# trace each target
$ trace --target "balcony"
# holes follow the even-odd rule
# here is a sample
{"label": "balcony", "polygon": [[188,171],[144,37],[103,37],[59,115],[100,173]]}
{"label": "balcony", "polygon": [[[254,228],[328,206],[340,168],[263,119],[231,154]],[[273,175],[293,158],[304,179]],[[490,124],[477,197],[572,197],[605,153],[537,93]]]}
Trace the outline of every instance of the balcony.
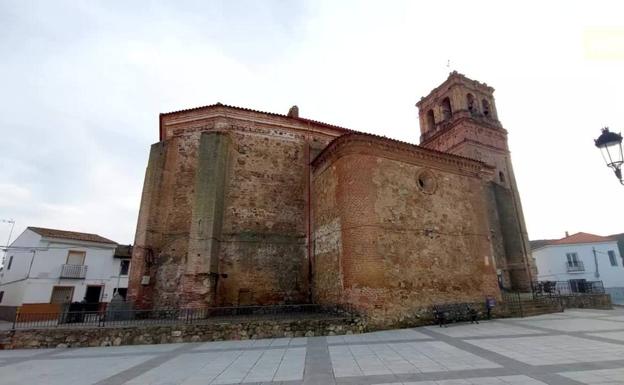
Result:
{"label": "balcony", "polygon": [[580,273],[585,272],[585,270],[584,265],[582,261],[571,262],[566,262],[566,271],[569,273]]}
{"label": "balcony", "polygon": [[61,271],[60,278],[81,279],[85,279],[87,270],[87,265],[77,265],[63,264]]}

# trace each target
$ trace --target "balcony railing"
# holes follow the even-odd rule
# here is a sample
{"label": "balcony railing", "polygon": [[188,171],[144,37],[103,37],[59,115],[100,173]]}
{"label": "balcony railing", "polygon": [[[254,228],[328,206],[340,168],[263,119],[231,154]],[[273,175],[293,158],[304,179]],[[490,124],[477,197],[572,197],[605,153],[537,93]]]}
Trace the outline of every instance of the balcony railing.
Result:
{"label": "balcony railing", "polygon": [[578,261],[574,263],[566,262],[566,269],[568,273],[580,272],[584,272],[585,270],[584,265],[582,261]]}
{"label": "balcony railing", "polygon": [[77,265],[64,264],[62,267],[60,277],[61,278],[83,279],[86,277],[87,267],[86,265]]}

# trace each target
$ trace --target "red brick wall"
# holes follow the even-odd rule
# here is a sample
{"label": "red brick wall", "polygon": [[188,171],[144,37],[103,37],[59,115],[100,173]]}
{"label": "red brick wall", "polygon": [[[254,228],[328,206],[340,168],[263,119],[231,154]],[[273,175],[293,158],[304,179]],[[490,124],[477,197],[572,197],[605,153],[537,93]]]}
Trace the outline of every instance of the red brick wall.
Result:
{"label": "red brick wall", "polygon": [[[307,184],[311,154],[322,148],[339,134],[338,130],[282,117],[268,117],[262,113],[234,111],[220,108],[185,112],[178,116],[163,118],[165,140],[154,146],[160,149],[160,156],[152,154],[147,171],[137,229],[136,244],[130,287],[130,297],[144,306],[207,305],[240,305],[308,302],[310,298],[308,246],[308,219],[309,203]],[[202,132],[221,132],[229,136],[224,197],[222,226],[218,237],[219,249],[216,267],[207,261],[206,250],[201,250],[199,227],[193,214],[200,199],[205,199],[197,191],[198,149]],[[142,275],[150,275],[150,285],[140,285]],[[152,262],[147,261],[146,254],[153,255]]]}
{"label": "red brick wall", "polygon": [[[443,302],[482,302],[486,295],[499,295],[489,236],[489,226],[485,203],[485,181],[477,176],[464,173],[460,170],[441,170],[436,162],[414,159],[400,159],[400,151],[396,151],[397,156],[373,144],[367,148],[354,143],[356,149],[328,160],[315,174],[315,233],[326,233],[329,226],[339,227],[339,234],[332,238],[340,240],[338,247],[315,249],[316,260],[339,260],[343,289],[327,278],[337,269],[316,264],[315,294],[318,301],[328,303],[339,298],[339,302],[349,303],[383,322],[390,323],[417,315],[432,304]],[[419,175],[425,168],[438,186],[432,194],[424,193],[418,186]],[[334,207],[332,216],[324,206]]]}

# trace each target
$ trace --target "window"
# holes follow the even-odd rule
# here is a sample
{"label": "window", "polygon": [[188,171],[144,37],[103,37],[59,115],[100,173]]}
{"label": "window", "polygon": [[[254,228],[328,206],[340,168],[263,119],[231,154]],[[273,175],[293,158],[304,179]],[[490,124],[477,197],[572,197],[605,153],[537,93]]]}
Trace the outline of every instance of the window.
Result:
{"label": "window", "polygon": [[52,290],[50,303],[63,304],[69,303],[72,301],[74,288],[73,286],[53,286]]}
{"label": "window", "polygon": [[86,252],[82,251],[69,250],[67,258],[67,263],[65,264],[72,265],[83,265],[85,260]]}
{"label": "window", "polygon": [[613,266],[617,266],[617,262],[616,258],[615,253],[613,250],[609,250],[608,253],[609,259],[612,267]]}
{"label": "window", "polygon": [[13,258],[13,256],[10,256],[9,261],[7,266],[7,270],[10,270],[12,264]]}
{"label": "window", "polygon": [[490,115],[490,106],[489,102],[485,99],[482,100],[482,105],[483,113],[486,117]]}
{"label": "window", "polygon": [[1,303],[3,299],[4,291],[0,291],[0,303]]}
{"label": "window", "polygon": [[452,114],[452,110],[450,101],[451,100],[447,97],[442,100],[442,101],[441,105],[443,117],[444,120],[447,120],[451,118]]}
{"label": "window", "polygon": [[477,111],[475,104],[474,96],[470,93],[469,92],[466,96],[467,106],[468,109],[471,114],[474,115]]}
{"label": "window", "polygon": [[580,262],[577,253],[566,253],[567,260],[568,266],[578,267],[580,264]]}
{"label": "window", "polygon": [[429,110],[427,113],[427,124],[428,130],[434,130],[435,128],[435,119],[433,110]]}
{"label": "window", "polygon": [[119,275],[121,276],[125,276],[128,275],[130,263],[130,260],[121,260],[120,265],[120,271]]}
{"label": "window", "polygon": [[499,173],[499,180],[501,183],[505,183],[505,176],[503,172],[501,170]]}
{"label": "window", "polygon": [[125,301],[127,297],[127,288],[116,288],[116,293],[120,295]]}
{"label": "window", "polygon": [[417,179],[418,186],[421,191],[427,194],[433,194],[437,187],[437,183],[433,173],[426,169],[424,169],[418,174]]}

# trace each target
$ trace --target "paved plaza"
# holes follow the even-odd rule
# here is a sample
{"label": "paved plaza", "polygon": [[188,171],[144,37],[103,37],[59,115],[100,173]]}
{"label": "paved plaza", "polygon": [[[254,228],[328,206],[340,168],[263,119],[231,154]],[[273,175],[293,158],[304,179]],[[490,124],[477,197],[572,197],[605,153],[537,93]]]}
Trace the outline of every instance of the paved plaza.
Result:
{"label": "paved plaza", "polygon": [[386,331],[355,335],[156,345],[66,349],[0,351],[0,385],[27,384],[66,385],[88,384],[167,385],[250,384],[344,384],[395,385],[532,384],[598,384],[605,385],[624,384],[624,308],[614,310],[571,310],[561,313],[525,318],[485,321],[478,325],[464,324],[451,325],[447,328],[427,327]]}

